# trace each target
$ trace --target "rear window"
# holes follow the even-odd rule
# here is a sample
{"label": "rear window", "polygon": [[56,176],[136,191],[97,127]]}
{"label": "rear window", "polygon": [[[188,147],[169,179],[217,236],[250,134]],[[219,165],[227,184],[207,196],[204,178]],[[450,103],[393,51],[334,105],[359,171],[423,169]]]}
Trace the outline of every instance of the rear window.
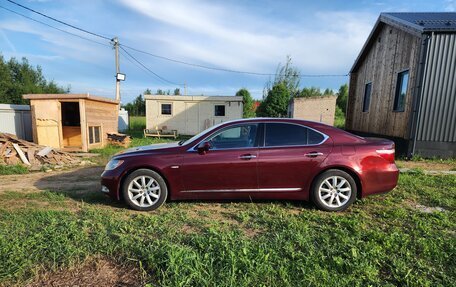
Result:
{"label": "rear window", "polygon": [[310,129],[299,125],[283,123],[267,123],[265,133],[265,146],[269,147],[278,146],[308,145],[318,144],[322,142],[324,138],[322,134]]}

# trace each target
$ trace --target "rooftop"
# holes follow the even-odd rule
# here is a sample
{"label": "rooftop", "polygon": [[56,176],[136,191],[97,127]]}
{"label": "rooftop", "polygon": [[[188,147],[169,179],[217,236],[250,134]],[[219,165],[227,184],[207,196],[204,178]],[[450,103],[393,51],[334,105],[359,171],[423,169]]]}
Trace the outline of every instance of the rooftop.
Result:
{"label": "rooftop", "polygon": [[144,99],[147,100],[161,100],[182,101],[221,101],[240,102],[244,99],[240,96],[193,96],[171,95],[144,95]]}
{"label": "rooftop", "polygon": [[380,16],[380,20],[392,24],[403,25],[422,33],[429,32],[456,32],[456,12],[396,12],[392,13],[382,13]]}
{"label": "rooftop", "polygon": [[34,100],[45,100],[52,99],[65,100],[80,99],[84,99],[102,102],[108,103],[119,104],[119,102],[113,99],[97,96],[93,96],[88,93],[86,94],[27,94],[23,95],[24,100],[25,99]]}

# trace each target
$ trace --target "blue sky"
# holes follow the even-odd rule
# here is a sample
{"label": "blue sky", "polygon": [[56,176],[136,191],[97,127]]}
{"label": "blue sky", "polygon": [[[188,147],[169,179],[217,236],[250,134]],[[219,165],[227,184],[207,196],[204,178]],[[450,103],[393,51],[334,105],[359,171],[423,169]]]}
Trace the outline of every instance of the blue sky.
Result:
{"label": "blue sky", "polygon": [[[163,56],[193,63],[221,68],[268,73],[274,73],[278,64],[285,61],[287,55],[291,56],[294,65],[304,74],[346,74],[349,70],[380,13],[384,12],[417,11],[456,11],[456,0],[350,1],[279,1],[275,0],[253,1],[115,0],[15,0],[29,7],[79,27],[110,37],[119,36],[120,43]],[[27,57],[32,64],[41,66],[46,77],[64,86],[70,85],[72,92],[114,97],[115,83],[114,51],[110,47],[90,42],[61,32],[0,9],[0,52],[5,58],[16,57]],[[249,89],[254,97],[260,99],[268,77],[236,74],[200,69],[166,61],[135,52],[128,51],[157,74],[175,83],[187,83],[189,94],[202,95],[233,95],[241,86]],[[127,75],[127,80],[121,84],[122,103],[129,102],[147,88],[172,90],[178,86],[163,82],[126,59],[125,55],[120,56],[121,71]],[[300,86],[313,86],[336,89],[348,81],[348,77],[329,77],[325,78],[302,78]],[[83,34],[13,5],[5,0],[1,0],[0,5],[68,31],[108,44],[107,41]]]}

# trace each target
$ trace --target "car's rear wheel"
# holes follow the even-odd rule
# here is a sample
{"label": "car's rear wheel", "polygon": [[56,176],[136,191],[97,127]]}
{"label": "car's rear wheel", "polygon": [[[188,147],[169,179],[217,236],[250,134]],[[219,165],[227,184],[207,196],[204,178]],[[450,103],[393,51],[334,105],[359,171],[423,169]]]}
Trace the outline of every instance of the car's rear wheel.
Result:
{"label": "car's rear wheel", "polygon": [[357,188],[356,184],[352,176],[346,172],[341,170],[333,169],[320,174],[315,180],[312,186],[311,196],[314,203],[319,209],[327,211],[342,211],[346,209],[356,200]]}
{"label": "car's rear wheel", "polygon": [[157,173],[148,169],[138,169],[127,176],[123,183],[122,191],[125,202],[133,209],[141,211],[151,211],[156,209],[164,203],[167,197],[168,191],[166,183],[162,177]]}

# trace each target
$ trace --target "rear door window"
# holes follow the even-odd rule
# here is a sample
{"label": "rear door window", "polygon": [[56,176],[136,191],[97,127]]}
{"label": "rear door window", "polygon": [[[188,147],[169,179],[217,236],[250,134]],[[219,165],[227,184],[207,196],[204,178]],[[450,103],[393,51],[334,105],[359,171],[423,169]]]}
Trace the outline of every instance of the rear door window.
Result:
{"label": "rear door window", "polygon": [[324,139],[323,135],[313,130],[300,125],[284,123],[266,123],[265,136],[265,147],[284,146],[288,146],[311,145],[320,144]]}

